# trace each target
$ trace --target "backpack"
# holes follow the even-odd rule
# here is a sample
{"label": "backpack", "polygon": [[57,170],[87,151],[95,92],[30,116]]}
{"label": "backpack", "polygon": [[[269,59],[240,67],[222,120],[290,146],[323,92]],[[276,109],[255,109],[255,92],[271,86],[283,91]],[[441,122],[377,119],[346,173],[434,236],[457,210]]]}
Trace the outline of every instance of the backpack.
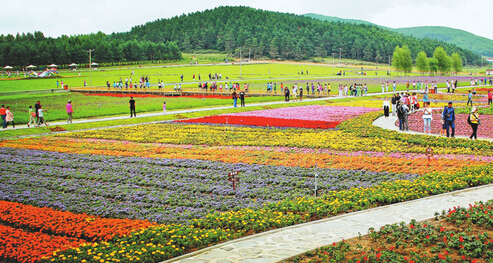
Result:
{"label": "backpack", "polygon": [[472,123],[470,118],[470,114],[467,119],[467,122],[470,126]]}

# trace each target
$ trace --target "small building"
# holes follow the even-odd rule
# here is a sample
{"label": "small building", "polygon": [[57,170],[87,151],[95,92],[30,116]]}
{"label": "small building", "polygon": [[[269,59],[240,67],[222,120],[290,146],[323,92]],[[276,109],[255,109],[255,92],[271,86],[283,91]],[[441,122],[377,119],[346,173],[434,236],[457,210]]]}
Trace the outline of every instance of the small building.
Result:
{"label": "small building", "polygon": [[487,69],[486,71],[486,75],[493,75],[493,69]]}

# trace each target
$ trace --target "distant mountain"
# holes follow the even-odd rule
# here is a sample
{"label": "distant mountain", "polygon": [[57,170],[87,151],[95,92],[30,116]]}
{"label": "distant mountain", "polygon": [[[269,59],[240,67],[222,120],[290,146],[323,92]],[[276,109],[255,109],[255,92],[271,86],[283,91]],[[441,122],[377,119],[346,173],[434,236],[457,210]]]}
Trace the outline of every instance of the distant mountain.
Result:
{"label": "distant mountain", "polygon": [[473,52],[477,54],[486,56],[493,57],[493,40],[484,37],[478,36],[463,30],[446,27],[434,26],[413,27],[405,28],[399,28],[395,29],[374,24],[368,21],[351,19],[345,19],[337,17],[320,15],[318,14],[309,13],[304,15],[304,16],[324,21],[371,25],[380,27],[389,30],[404,34],[405,35],[414,36],[418,38],[427,38],[434,39],[455,45]]}
{"label": "distant mountain", "polygon": [[475,53],[486,56],[493,56],[493,40],[483,37],[475,35],[466,31],[452,28],[445,27],[431,26],[426,26],[422,27],[417,27],[403,28],[395,29],[395,31],[406,35],[411,35],[420,38],[427,38],[440,40],[445,42],[459,46],[459,47],[473,51]]}

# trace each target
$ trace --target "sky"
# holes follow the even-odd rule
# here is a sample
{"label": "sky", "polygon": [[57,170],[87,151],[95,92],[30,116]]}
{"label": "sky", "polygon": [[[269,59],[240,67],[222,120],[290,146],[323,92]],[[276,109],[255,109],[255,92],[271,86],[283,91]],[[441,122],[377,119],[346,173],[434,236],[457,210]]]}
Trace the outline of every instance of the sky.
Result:
{"label": "sky", "polygon": [[493,0],[487,0],[311,0],[250,0],[246,1],[230,0],[143,0],[136,1],[124,0],[60,0],[22,1],[0,0],[0,35],[13,34],[40,31],[46,36],[53,37],[94,33],[101,31],[108,34],[129,31],[132,27],[163,18],[168,18],[222,6],[246,6],[266,10],[298,14],[312,13],[349,19],[358,19],[393,28],[421,26],[442,26],[461,29],[493,40]]}

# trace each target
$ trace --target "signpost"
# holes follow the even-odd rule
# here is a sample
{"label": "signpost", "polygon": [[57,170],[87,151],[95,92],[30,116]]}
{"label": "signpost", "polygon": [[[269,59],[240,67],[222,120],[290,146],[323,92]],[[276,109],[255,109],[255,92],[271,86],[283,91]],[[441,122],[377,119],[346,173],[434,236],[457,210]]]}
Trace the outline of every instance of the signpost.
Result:
{"label": "signpost", "polygon": [[235,190],[235,183],[238,182],[239,182],[239,178],[234,176],[236,176],[240,173],[237,171],[233,171],[228,174],[228,181],[234,182],[233,183],[233,190]]}

